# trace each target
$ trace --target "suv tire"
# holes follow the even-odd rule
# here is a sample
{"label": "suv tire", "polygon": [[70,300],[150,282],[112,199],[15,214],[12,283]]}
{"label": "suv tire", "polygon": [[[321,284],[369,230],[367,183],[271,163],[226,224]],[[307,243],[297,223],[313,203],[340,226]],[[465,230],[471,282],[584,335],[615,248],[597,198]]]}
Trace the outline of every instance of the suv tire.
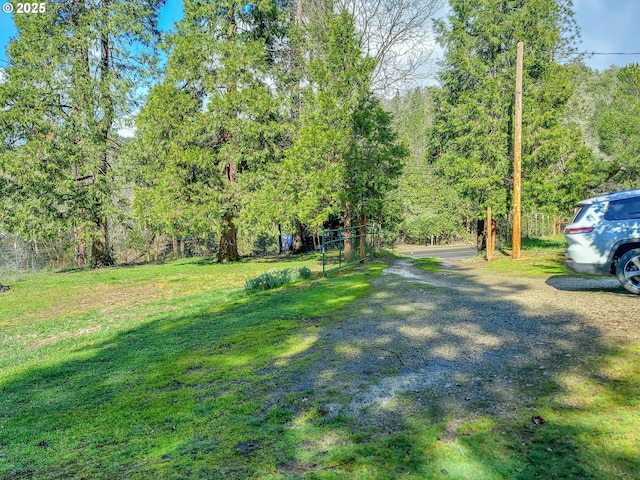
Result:
{"label": "suv tire", "polygon": [[635,249],[627,252],[618,260],[616,267],[616,276],[624,288],[630,292],[636,294],[640,294],[640,249]]}

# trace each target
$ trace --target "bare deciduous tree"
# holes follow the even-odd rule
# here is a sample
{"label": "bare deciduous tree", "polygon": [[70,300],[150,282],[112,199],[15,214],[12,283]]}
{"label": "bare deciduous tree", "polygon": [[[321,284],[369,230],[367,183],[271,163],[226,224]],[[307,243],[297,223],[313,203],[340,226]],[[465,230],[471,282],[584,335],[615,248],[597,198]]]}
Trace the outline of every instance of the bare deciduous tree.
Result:
{"label": "bare deciduous tree", "polygon": [[298,0],[297,9],[305,18],[315,22],[322,21],[323,14],[329,11],[348,11],[354,18],[356,27],[361,37],[364,53],[376,59],[377,66],[373,74],[373,87],[378,94],[391,93],[398,89],[406,89],[416,85],[415,83],[429,75],[429,62],[436,47],[436,43],[432,34],[432,20],[445,4],[444,0]]}

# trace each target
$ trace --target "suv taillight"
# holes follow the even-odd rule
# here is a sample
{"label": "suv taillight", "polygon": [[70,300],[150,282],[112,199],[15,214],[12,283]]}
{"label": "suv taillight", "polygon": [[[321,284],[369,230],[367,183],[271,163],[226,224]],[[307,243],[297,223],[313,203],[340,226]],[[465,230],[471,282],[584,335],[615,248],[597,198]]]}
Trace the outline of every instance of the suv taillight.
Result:
{"label": "suv taillight", "polygon": [[573,228],[567,228],[564,230],[564,234],[578,234],[589,233],[593,231],[595,227],[577,227]]}

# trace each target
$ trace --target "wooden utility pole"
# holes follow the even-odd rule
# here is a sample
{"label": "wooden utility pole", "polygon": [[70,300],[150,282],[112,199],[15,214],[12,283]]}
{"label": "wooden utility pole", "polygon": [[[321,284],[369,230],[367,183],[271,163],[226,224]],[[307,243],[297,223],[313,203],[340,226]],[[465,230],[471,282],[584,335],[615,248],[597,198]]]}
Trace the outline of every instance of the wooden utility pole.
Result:
{"label": "wooden utility pole", "polygon": [[487,207],[486,232],[486,257],[487,261],[491,260],[494,249],[493,240],[492,215],[491,207]]}
{"label": "wooden utility pole", "polygon": [[522,106],[523,84],[523,43],[521,40],[517,45],[516,81],[515,102],[515,118],[514,122],[515,126],[513,178],[513,211],[512,234],[512,258],[516,259],[520,258],[521,243],[521,165],[522,143]]}

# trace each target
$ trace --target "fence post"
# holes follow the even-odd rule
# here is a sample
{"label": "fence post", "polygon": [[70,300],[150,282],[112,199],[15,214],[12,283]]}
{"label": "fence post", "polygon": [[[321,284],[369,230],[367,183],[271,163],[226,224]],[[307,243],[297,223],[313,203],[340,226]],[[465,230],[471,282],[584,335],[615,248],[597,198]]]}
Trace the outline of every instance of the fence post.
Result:
{"label": "fence post", "polygon": [[322,260],[322,275],[325,276],[325,247],[324,234],[323,232],[321,240]]}

